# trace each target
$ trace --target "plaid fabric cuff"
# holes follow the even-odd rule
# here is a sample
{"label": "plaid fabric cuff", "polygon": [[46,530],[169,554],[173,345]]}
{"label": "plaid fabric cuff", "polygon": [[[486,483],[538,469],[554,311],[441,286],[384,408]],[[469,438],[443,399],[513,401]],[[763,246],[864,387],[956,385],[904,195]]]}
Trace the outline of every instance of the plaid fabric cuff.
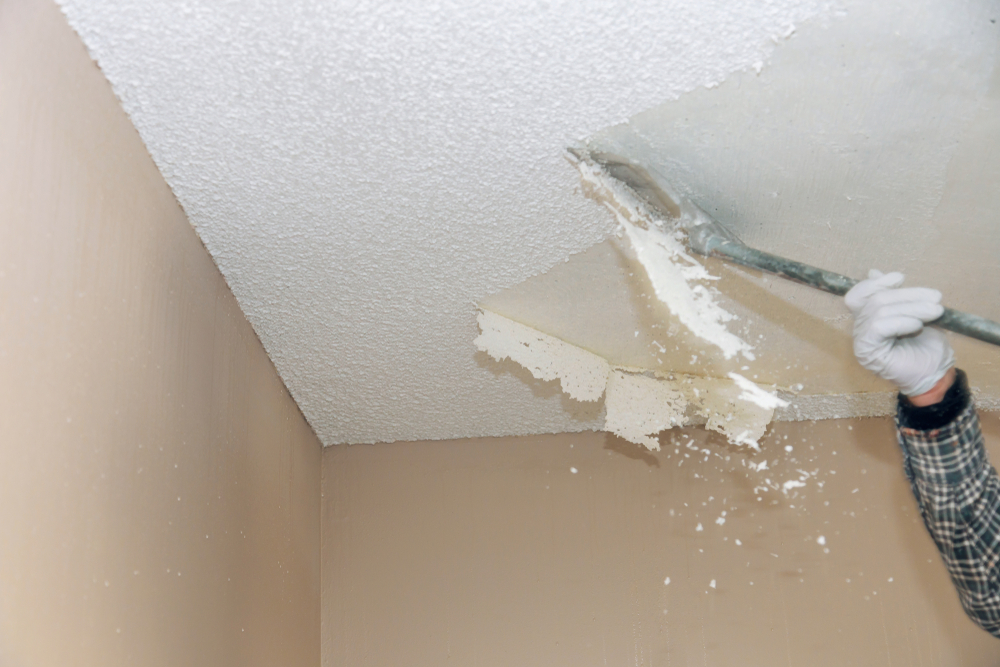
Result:
{"label": "plaid fabric cuff", "polygon": [[901,426],[897,417],[900,444],[903,448],[908,470],[914,478],[935,485],[952,485],[961,483],[979,475],[987,463],[985,450],[983,446],[978,416],[973,403],[967,399],[965,406],[952,421],[940,428],[925,430]]}

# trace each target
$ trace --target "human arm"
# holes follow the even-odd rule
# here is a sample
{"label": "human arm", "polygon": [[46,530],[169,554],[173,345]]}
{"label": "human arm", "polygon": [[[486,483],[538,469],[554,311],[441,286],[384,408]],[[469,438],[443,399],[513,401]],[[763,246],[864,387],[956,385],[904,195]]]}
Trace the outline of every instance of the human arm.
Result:
{"label": "human arm", "polygon": [[940,293],[922,288],[900,289],[902,275],[873,273],[872,278],[862,282],[845,299],[855,316],[854,347],[859,363],[900,386],[896,420],[899,443],[903,453],[904,469],[927,529],[937,545],[967,614],[982,628],[1000,638],[1000,480],[987,458],[980,426],[964,372],[954,369],[953,353],[943,333],[922,325],[940,315]]}
{"label": "human arm", "polygon": [[1000,479],[988,460],[977,413],[963,371],[956,371],[954,381],[939,402],[917,408],[901,395],[897,413],[898,440],[903,453],[904,469],[927,529],[936,544],[968,616],[987,632],[1000,638],[1000,490]]}

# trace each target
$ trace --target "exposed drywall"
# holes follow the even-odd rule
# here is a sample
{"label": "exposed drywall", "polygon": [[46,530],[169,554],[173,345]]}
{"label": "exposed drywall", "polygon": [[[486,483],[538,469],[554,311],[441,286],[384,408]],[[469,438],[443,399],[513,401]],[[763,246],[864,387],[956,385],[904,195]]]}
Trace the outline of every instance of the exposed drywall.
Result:
{"label": "exposed drywall", "polygon": [[[871,665],[965,667],[998,663],[1000,644],[965,617],[940,557],[925,530],[903,473],[891,419],[777,423],[762,442],[763,454],[728,447],[722,437],[697,428],[671,432],[662,451],[652,454],[607,434],[580,434],[326,449],[324,453],[323,566],[323,666],[363,664],[433,666],[445,664],[579,666],[746,665],[804,667]],[[1000,419],[985,414],[983,422],[993,460],[1000,456]]]}
{"label": "exposed drywall", "polygon": [[[712,90],[698,90],[594,135],[585,142],[590,149],[625,156],[705,209],[751,246],[860,278],[873,266],[907,272],[909,284],[926,284],[943,290],[948,305],[1000,320],[995,286],[1000,283],[1000,212],[996,184],[1000,154],[988,148],[1000,144],[1000,128],[995,119],[1000,90],[998,9],[993,3],[923,0],[904,13],[884,4],[847,3],[845,20],[803,24],[762,70],[737,73]],[[628,237],[624,234],[572,257],[548,272],[481,301],[481,306],[603,357],[612,365],[723,378],[734,372],[793,391],[797,398],[776,416],[793,419],[892,413],[892,387],[858,366],[851,351],[851,318],[841,299],[714,260],[703,260],[721,308],[737,317],[725,326],[752,346],[755,360],[731,360],[691,334],[691,327],[660,303]],[[959,365],[968,371],[982,407],[996,408],[1000,400],[1000,375],[995,372],[997,348],[953,335]],[[583,189],[590,194],[594,178],[584,169]]]}
{"label": "exposed drywall", "polygon": [[595,426],[566,412],[558,394],[541,395],[514,375],[496,375],[474,355],[475,317],[471,303],[529,277],[606,238],[613,225],[602,213],[576,194],[577,176],[562,158],[564,146],[652,106],[765,61],[794,24],[832,12],[826,0],[535,2],[458,1],[221,3],[210,0],[175,2],[61,0],[61,4],[111,82],[161,170],[229,282],[290,390],[325,444],[561,431]]}
{"label": "exposed drywall", "polygon": [[55,4],[45,0],[0,1],[0,542],[0,663],[5,666],[312,665],[319,664],[319,586],[320,444],[296,407],[240,309],[101,74]]}

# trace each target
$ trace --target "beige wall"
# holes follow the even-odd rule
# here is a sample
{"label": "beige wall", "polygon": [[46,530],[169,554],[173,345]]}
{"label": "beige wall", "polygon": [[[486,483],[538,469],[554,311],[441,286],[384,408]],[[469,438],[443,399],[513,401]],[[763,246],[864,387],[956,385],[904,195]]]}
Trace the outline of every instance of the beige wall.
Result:
{"label": "beige wall", "polygon": [[[774,424],[754,462],[768,461],[769,468],[756,473],[744,466],[745,452],[726,445],[722,437],[694,427],[666,435],[659,454],[601,433],[327,448],[323,454],[323,666],[376,665],[506,667],[519,664],[549,667],[703,665],[838,667],[845,665],[948,666],[996,665],[1000,659],[1000,642],[974,626],[964,615],[935,548],[921,524],[903,472],[889,419]],[[994,460],[1000,459],[1000,419],[993,413],[984,422]],[[816,474],[787,495],[754,487],[800,479],[799,469]]]}
{"label": "beige wall", "polygon": [[319,663],[319,552],[320,446],[284,387],[226,285],[180,209],[104,79],[55,5],[47,0],[0,0],[0,665],[315,665]]}

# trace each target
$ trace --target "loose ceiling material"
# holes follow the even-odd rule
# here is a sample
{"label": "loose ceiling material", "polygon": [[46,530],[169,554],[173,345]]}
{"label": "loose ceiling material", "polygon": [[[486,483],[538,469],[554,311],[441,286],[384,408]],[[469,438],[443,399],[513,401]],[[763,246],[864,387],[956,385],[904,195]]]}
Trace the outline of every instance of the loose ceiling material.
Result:
{"label": "loose ceiling material", "polygon": [[[655,436],[662,430],[687,424],[697,417],[709,428],[725,434],[734,444],[748,445],[756,449],[775,408],[788,406],[788,402],[732,371],[723,379],[611,365],[599,356],[485,310],[479,317],[482,334],[475,341],[477,348],[499,361],[509,359],[526,367],[539,380],[559,379],[564,391],[576,400],[595,401],[604,396],[606,430],[655,451],[660,448]],[[725,360],[755,360],[751,346],[724,326],[735,317],[716,303],[718,291],[702,283],[716,279],[683,250],[680,240],[665,232],[646,204],[631,189],[580,153],[576,161],[588,192],[614,212],[639,260],[639,272],[645,273],[658,300],[668,308],[671,326],[695,347],[685,345],[686,352],[692,352],[693,361],[707,350]],[[665,346],[654,341],[662,352]]]}
{"label": "loose ceiling material", "polygon": [[222,271],[294,397],[324,444],[572,431],[601,427],[600,413],[474,351],[475,302],[537,275],[609,237],[614,222],[577,192],[578,178],[563,157],[565,146],[656,105],[725,80],[733,72],[763,67],[805,20],[847,21],[825,0],[505,2],[465,1],[219,3],[214,1],[58,0],[112,85],[164,176]]}
{"label": "loose ceiling material", "polygon": [[[804,25],[761,72],[736,73],[717,88],[694,92],[589,137],[584,148],[642,165],[658,181],[672,185],[754,247],[860,278],[872,267],[906,272],[910,283],[941,288],[949,304],[997,319],[1000,309],[995,296],[1000,279],[1000,238],[997,234],[1000,160],[991,147],[1000,142],[1000,74],[995,66],[999,41],[995,4],[924,1],[906,15],[888,7],[847,6],[849,20]],[[618,214],[624,233],[531,280],[480,302],[485,312],[503,316],[604,359],[611,368],[642,374],[648,393],[635,396],[636,405],[671,403],[649,392],[677,391],[690,379],[739,377],[779,388],[788,404],[774,412],[779,420],[888,414],[895,404],[892,388],[858,366],[851,353],[850,318],[840,299],[765,275],[699,257],[711,280],[694,280],[732,320],[724,326],[752,348],[752,356],[727,354],[656,298],[657,280],[650,281],[645,241],[635,237],[629,211],[614,195],[596,194]],[[978,341],[953,336],[960,366],[968,370],[982,407],[1000,408],[1000,375],[994,369],[996,350]],[[607,381],[606,428],[650,447],[655,427],[690,422],[700,410],[669,411],[630,436],[620,428],[622,404]],[[691,273],[689,257],[671,249],[665,238],[661,262]],[[723,417],[733,419],[732,405],[723,408]],[[584,168],[585,186],[594,183]]]}

